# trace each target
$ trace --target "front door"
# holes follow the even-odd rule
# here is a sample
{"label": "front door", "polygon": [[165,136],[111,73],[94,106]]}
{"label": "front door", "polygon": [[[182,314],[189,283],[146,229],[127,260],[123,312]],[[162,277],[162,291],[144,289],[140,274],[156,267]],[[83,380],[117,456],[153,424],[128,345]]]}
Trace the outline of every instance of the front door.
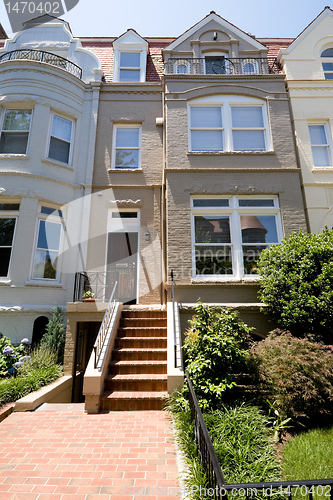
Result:
{"label": "front door", "polygon": [[117,300],[126,304],[137,304],[137,263],[138,241],[138,232],[111,232],[108,236],[107,264],[108,298],[112,292],[115,282],[118,282],[116,296]]}

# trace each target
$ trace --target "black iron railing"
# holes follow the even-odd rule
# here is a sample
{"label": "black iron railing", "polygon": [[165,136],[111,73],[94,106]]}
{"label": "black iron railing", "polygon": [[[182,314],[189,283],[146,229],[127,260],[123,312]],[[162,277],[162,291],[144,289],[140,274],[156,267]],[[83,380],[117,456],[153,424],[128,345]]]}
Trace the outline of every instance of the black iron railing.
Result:
{"label": "black iron railing", "polygon": [[208,61],[204,58],[170,58],[165,64],[165,74],[201,75],[206,74],[222,76],[227,75],[256,75],[279,74],[281,71],[276,58],[216,58],[216,61]]}
{"label": "black iron railing", "polygon": [[[296,497],[310,500],[333,499],[333,479],[318,479],[294,481],[261,482],[255,483],[242,483],[226,484],[225,480],[201,411],[188,372],[184,371],[189,391],[189,402],[197,447],[199,451],[204,470],[207,478],[207,488],[203,488],[199,495],[204,498],[213,498],[216,500],[235,500],[235,497],[239,497],[243,500],[258,499],[270,500],[275,497],[280,499],[291,500]],[[200,487],[194,485],[195,489]]]}
{"label": "black iron railing", "polygon": [[116,297],[115,299],[116,294],[117,282],[116,282],[113,289],[104,317],[93,348],[94,350],[94,368],[96,368],[98,363],[100,360],[105,342],[116,306]]}
{"label": "black iron railing", "polygon": [[84,292],[88,291],[92,292],[94,297],[96,301],[100,301],[107,302],[109,299],[115,282],[113,278],[114,278],[114,273],[108,272],[77,272],[75,275],[73,302],[82,302]]}
{"label": "black iron railing", "polygon": [[22,49],[8,52],[0,56],[0,63],[12,60],[27,60],[32,61],[41,62],[64,69],[69,73],[81,79],[82,79],[82,70],[79,66],[68,60],[58,55],[43,51],[26,49]]}

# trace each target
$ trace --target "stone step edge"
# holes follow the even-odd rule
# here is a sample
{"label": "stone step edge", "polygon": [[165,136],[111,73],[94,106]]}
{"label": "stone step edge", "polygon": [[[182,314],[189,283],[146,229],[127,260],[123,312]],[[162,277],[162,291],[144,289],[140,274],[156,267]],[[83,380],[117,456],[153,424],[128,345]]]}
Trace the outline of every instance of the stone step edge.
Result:
{"label": "stone step edge", "polygon": [[122,381],[143,381],[141,382],[150,381],[166,381],[167,379],[167,374],[110,374],[105,377],[105,380],[113,381],[117,380]]}
{"label": "stone step edge", "polygon": [[117,360],[113,360],[109,362],[109,365],[114,365],[116,364],[124,366],[125,365],[132,365],[130,366],[137,365],[159,365],[161,364],[166,366],[168,361],[164,360]]}
{"label": "stone step edge", "polygon": [[121,400],[128,399],[141,399],[139,400],[145,399],[149,400],[156,399],[163,399],[168,396],[168,392],[154,392],[148,391],[150,392],[138,391],[106,391],[101,394],[101,399],[123,399]]}

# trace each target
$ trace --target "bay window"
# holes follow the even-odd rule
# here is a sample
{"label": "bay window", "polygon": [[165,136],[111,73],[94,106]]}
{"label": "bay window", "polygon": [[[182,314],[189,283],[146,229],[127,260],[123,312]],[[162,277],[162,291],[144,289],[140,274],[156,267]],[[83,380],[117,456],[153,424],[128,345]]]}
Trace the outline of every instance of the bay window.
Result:
{"label": "bay window", "polygon": [[0,143],[0,153],[5,154],[27,154],[28,141],[30,129],[32,110],[27,110],[21,109],[17,110],[11,109],[6,109],[4,112]]}
{"label": "bay window", "polygon": [[257,275],[257,262],[263,249],[273,244],[278,244],[282,238],[282,231],[277,197],[224,196],[219,197],[209,196],[193,196],[191,201],[192,219],[193,262],[193,276],[199,278],[233,277],[237,278],[248,277]]}
{"label": "bay window", "polygon": [[0,278],[4,278],[8,277],[13,245],[17,218],[18,217],[19,205],[18,203],[1,203],[0,206]]}
{"label": "bay window", "polygon": [[49,143],[48,158],[67,164],[69,164],[71,160],[71,151],[73,132],[73,123],[72,121],[57,115],[53,113],[52,117]]}

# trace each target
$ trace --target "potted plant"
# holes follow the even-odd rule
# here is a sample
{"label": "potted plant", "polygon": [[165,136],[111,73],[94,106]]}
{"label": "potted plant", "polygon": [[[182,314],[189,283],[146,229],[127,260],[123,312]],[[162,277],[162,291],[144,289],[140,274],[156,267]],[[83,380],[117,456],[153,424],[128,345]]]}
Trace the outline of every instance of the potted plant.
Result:
{"label": "potted plant", "polygon": [[95,302],[94,293],[92,291],[88,290],[83,293],[83,301],[86,302]]}

